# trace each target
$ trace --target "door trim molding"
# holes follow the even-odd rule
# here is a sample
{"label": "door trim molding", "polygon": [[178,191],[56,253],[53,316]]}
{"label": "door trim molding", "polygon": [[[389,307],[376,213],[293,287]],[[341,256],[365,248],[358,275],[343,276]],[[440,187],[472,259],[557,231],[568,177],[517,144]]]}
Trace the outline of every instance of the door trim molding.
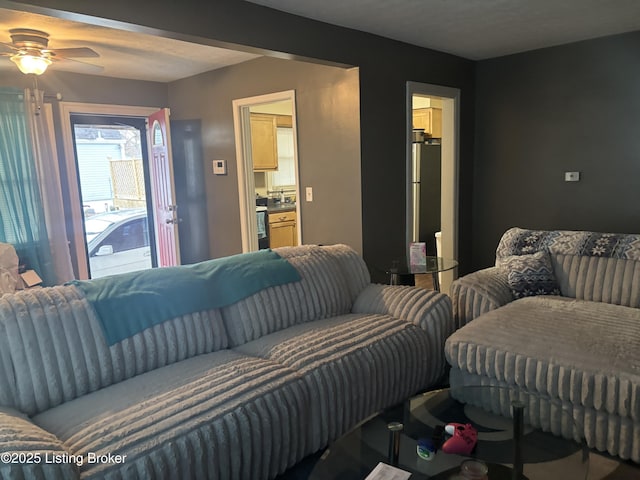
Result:
{"label": "door trim molding", "polygon": [[299,171],[295,89],[268,94],[232,100],[233,109],[237,167],[242,247],[244,253],[258,250],[257,223],[255,204],[255,188],[253,172],[253,163],[251,153],[249,110],[251,106],[286,101],[292,101],[292,122],[294,146],[294,158],[296,185],[296,224],[298,243],[302,244]]}
{"label": "door trim molding", "polygon": [[71,220],[71,230],[70,234],[72,245],[71,254],[77,259],[78,279],[89,279],[89,272],[86,245],[84,238],[83,221],[83,213],[80,203],[74,200],[80,200],[79,182],[75,155],[73,145],[73,133],[71,127],[71,114],[115,116],[146,117],[160,108],[135,106],[97,104],[77,102],[59,102],[62,137],[62,143],[66,173],[66,182],[69,193]]}

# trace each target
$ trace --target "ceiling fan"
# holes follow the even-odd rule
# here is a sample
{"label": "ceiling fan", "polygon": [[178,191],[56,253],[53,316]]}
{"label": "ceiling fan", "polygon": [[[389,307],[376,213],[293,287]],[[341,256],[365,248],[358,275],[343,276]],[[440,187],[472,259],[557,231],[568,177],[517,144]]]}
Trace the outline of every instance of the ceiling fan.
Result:
{"label": "ceiling fan", "polygon": [[48,49],[49,34],[38,30],[22,28],[17,28],[9,31],[12,43],[0,43],[0,47],[9,50],[5,52],[0,52],[0,56],[8,56],[10,60],[14,62],[22,73],[40,75],[54,62],[61,60],[69,60],[100,68],[98,66],[77,60],[77,58],[96,58],[100,56],[97,52],[88,47],[52,49]]}

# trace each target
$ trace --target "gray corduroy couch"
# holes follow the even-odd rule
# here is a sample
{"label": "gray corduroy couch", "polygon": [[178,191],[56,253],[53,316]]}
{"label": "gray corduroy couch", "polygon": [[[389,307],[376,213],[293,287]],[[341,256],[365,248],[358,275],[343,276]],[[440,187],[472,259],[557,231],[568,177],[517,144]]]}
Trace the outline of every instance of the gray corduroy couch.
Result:
{"label": "gray corduroy couch", "polygon": [[[571,414],[589,446],[640,463],[640,235],[566,231],[538,231],[512,228],[503,235],[496,252],[496,266],[462,277],[454,282],[451,289],[455,320],[459,329],[446,341],[445,354],[451,366],[450,381],[452,385],[496,385],[533,393],[537,401],[525,411],[530,421],[553,431],[561,430],[557,424],[563,416],[551,417],[548,406],[558,404]],[[532,295],[514,299],[514,277],[507,264],[532,256],[549,257],[556,286],[544,295]],[[540,279],[540,271],[533,269],[524,274],[534,282]]]}
{"label": "gray corduroy couch", "polygon": [[92,306],[78,287],[71,285],[25,291],[0,297],[0,479],[65,479],[78,478],[111,479],[270,479],[342,434],[364,418],[438,382],[445,373],[444,341],[453,331],[451,304],[448,296],[415,288],[372,284],[365,263],[355,251],[343,245],[290,247],[276,250],[300,273],[301,281],[267,288],[231,305],[176,317],[108,347]]}

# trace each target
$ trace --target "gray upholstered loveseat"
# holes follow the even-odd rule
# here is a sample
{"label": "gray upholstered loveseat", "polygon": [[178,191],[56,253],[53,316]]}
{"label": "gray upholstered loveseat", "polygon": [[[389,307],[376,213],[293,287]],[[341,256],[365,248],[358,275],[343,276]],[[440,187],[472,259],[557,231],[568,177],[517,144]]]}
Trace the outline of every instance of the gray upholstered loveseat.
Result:
{"label": "gray upholstered loveseat", "polygon": [[640,235],[613,234],[573,231],[536,231],[513,228],[503,235],[496,252],[496,266],[459,278],[452,286],[454,316],[460,329],[446,341],[445,354],[451,366],[450,379],[452,386],[468,384],[497,385],[534,393],[539,402],[527,411],[531,421],[552,430],[560,429],[553,423],[561,421],[549,415],[549,404],[558,402],[573,416],[575,424],[581,427],[588,446],[640,463]]}
{"label": "gray upholstered loveseat", "polygon": [[[73,478],[142,479],[270,479],[338,436],[370,414],[438,382],[445,373],[444,341],[453,331],[450,299],[445,295],[414,288],[372,284],[365,263],[351,248],[340,246],[303,246],[276,250],[301,277],[296,281],[270,286],[232,304],[178,316],[108,344],[105,326],[85,288],[95,286],[97,282],[30,290],[0,298],[0,479],[69,479]],[[133,288],[145,290],[136,273],[129,275]],[[158,303],[184,303],[184,298],[160,299]],[[225,281],[211,291],[229,287]]]}

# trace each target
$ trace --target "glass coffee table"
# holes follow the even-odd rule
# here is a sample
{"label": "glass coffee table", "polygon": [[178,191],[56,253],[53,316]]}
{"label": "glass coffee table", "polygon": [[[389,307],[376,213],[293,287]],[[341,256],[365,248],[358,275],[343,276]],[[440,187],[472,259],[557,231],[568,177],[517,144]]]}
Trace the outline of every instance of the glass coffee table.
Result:
{"label": "glass coffee table", "polygon": [[[410,479],[465,480],[469,478],[497,480],[562,480],[587,479],[589,451],[584,441],[580,422],[573,417],[572,409],[558,402],[547,403],[535,394],[527,394],[500,387],[480,386],[438,390],[419,395],[406,401],[404,406],[388,410],[368,419],[328,447],[312,470],[309,480],[334,480],[363,479],[381,462],[392,465],[411,473]],[[453,422],[466,425],[471,424],[478,433],[478,439],[473,451],[468,454],[445,453],[441,447],[427,460],[418,455],[417,448],[437,444],[439,433],[445,440],[451,437],[441,433],[441,427]],[[487,473],[464,476],[460,469],[463,462],[474,458],[473,467],[487,468]],[[544,412],[542,423],[530,418],[529,409]]]}

